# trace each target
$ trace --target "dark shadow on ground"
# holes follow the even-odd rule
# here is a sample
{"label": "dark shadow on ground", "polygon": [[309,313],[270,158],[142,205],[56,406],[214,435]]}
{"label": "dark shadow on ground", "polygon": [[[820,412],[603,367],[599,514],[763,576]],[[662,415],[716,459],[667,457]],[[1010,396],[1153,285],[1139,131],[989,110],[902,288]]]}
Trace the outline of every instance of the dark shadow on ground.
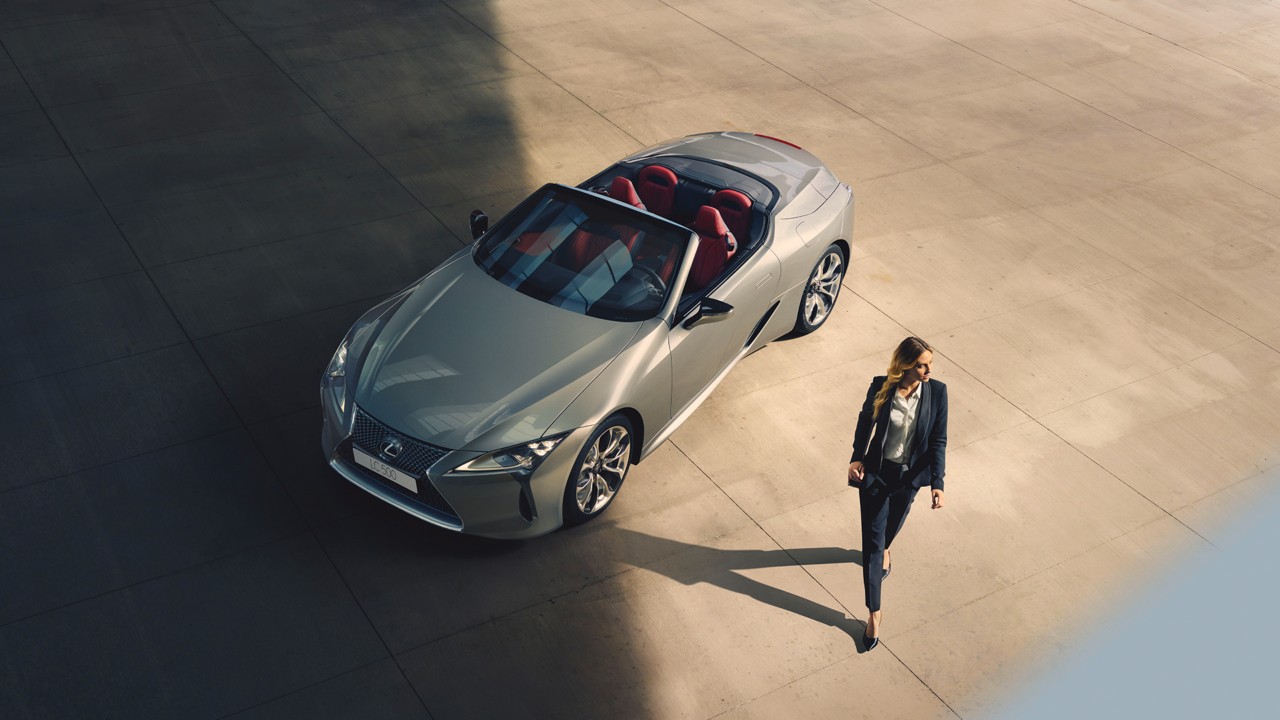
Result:
{"label": "dark shadow on ground", "polygon": [[[399,628],[382,621],[421,612],[413,592],[423,573],[380,575],[386,548],[368,540],[391,526],[403,542],[431,547],[461,589],[471,583],[501,593],[486,577],[520,545],[483,543],[408,526],[325,468],[319,449],[318,377],[348,326],[364,309],[424,274],[465,244],[466,210],[481,205],[500,215],[494,176],[524,176],[504,89],[518,63],[489,34],[498,26],[485,0],[71,0],[54,4],[21,0],[0,6],[0,331],[8,343],[0,381],[0,451],[8,458],[0,474],[0,717],[220,717],[251,708],[251,716],[426,717],[433,699],[393,655],[407,645]],[[455,602],[440,605],[428,623],[455,628],[466,607]]]}

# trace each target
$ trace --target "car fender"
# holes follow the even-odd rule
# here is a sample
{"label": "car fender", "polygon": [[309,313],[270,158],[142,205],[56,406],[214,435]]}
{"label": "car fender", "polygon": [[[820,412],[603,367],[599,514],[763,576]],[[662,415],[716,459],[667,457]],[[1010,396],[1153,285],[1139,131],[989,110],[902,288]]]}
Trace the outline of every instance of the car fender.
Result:
{"label": "car fender", "polygon": [[775,221],[772,246],[782,262],[781,289],[788,295],[807,280],[815,264],[829,245],[839,240],[850,241],[852,229],[852,196],[847,184],[842,186],[811,213],[804,215]]}
{"label": "car fender", "polygon": [[547,434],[557,434],[583,427],[594,427],[616,412],[623,410],[633,411],[638,417],[642,426],[635,429],[643,439],[666,423],[671,413],[671,369],[667,346],[669,327],[662,316],[644,322],[630,343],[569,405],[553,422]]}

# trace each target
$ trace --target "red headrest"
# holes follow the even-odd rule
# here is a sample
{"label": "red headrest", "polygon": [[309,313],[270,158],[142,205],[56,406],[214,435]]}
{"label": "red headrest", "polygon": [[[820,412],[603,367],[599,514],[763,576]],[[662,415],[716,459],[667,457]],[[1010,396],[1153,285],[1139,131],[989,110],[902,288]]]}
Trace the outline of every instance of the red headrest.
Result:
{"label": "red headrest", "polygon": [[615,199],[641,209],[646,209],[638,194],[635,187],[631,181],[625,177],[620,176],[614,178],[609,189],[609,196]]}
{"label": "red headrest", "polygon": [[663,166],[655,165],[651,165],[643,168],[638,172],[637,177],[642,184],[651,182],[663,186],[671,188],[673,192],[678,182],[676,174],[671,170]]}
{"label": "red headrest", "polygon": [[699,209],[693,228],[699,235],[704,236],[722,238],[730,233],[719,211],[715,208],[704,204]]}
{"label": "red headrest", "polygon": [[[730,189],[723,189],[715,193],[709,204],[719,210],[732,234],[738,237],[748,238],[751,221],[751,214],[752,200],[743,193]],[[734,249],[731,242],[731,251]]]}
{"label": "red headrest", "polygon": [[753,204],[750,198],[742,192],[730,189],[723,189],[715,193],[712,199],[711,205],[722,211],[729,210],[734,210],[738,212],[749,212]]}
{"label": "red headrest", "polygon": [[667,168],[656,165],[652,165],[642,168],[637,175],[637,189],[639,196],[649,211],[664,217],[669,217],[674,201],[678,179],[674,172]]}

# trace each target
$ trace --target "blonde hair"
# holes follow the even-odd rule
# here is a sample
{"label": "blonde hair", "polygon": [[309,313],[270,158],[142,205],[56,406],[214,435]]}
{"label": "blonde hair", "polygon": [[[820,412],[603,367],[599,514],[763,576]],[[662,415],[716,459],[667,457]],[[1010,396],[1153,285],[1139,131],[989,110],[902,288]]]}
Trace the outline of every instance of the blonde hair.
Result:
{"label": "blonde hair", "polygon": [[886,375],[886,379],[875,398],[873,406],[873,418],[877,417],[880,409],[888,399],[906,371],[914,367],[918,360],[926,351],[932,352],[932,347],[921,338],[911,336],[906,338],[898,345],[893,354]]}

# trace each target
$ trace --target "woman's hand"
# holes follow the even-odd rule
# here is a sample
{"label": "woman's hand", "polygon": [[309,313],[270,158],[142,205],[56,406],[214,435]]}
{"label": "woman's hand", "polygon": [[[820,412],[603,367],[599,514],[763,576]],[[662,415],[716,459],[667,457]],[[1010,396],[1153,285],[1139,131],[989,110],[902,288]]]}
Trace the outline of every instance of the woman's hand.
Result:
{"label": "woman's hand", "polygon": [[848,484],[852,487],[857,487],[863,479],[864,473],[863,463],[860,461],[852,461],[848,468]]}
{"label": "woman's hand", "polygon": [[932,489],[932,509],[939,509],[943,507],[944,503],[944,492],[939,489]]}

